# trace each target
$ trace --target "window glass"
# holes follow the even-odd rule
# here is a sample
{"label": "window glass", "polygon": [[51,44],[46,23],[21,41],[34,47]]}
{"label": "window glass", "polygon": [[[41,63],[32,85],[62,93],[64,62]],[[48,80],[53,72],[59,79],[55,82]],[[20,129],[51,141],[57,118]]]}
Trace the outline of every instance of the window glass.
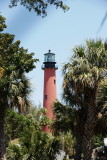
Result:
{"label": "window glass", "polygon": [[47,95],[45,95],[45,99],[47,99]]}
{"label": "window glass", "polygon": [[55,62],[55,55],[51,54],[47,54],[46,56],[45,54],[45,62]]}

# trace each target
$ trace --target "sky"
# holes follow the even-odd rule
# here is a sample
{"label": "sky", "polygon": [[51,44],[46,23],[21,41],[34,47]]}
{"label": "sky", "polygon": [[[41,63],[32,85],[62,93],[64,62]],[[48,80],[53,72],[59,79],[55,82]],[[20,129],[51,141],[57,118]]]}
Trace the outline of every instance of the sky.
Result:
{"label": "sky", "polygon": [[49,49],[56,54],[56,61],[58,66],[58,70],[56,71],[57,87],[57,97],[61,102],[62,87],[63,77],[62,72],[62,68],[65,63],[69,62],[69,59],[73,53],[72,49],[77,45],[81,45],[88,39],[98,39],[107,40],[107,19],[104,23],[102,27],[100,27],[104,17],[107,12],[107,0],[63,0],[70,8],[68,12],[63,12],[62,9],[57,9],[53,6],[49,6],[47,10],[48,15],[44,18],[37,16],[35,12],[30,12],[22,6],[18,5],[17,7],[12,8],[8,8],[10,0],[0,0],[0,11],[2,15],[6,18],[7,29],[4,31],[15,35],[15,40],[21,40],[21,45],[30,52],[35,52],[34,58],[40,59],[36,65],[36,69],[35,69],[27,75],[29,80],[30,80],[32,92],[30,98],[33,104],[37,106],[43,104],[43,88],[44,74],[41,68],[44,60],[44,54],[48,52]]}

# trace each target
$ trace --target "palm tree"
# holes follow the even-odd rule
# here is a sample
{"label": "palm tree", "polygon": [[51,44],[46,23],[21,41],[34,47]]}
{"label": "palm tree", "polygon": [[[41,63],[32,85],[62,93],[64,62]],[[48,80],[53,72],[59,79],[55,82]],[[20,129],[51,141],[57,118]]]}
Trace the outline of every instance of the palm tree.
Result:
{"label": "palm tree", "polygon": [[66,100],[67,105],[71,106],[73,110],[77,113],[77,121],[76,130],[77,136],[76,134],[77,139],[76,156],[75,160],[80,160],[81,158],[82,153],[83,155],[84,160],[89,160],[91,159],[92,149],[92,141],[94,129],[97,121],[99,112],[100,112],[102,107],[98,107],[98,95],[99,87],[102,81],[107,78],[107,52],[105,46],[105,44],[100,40],[95,41],[93,40],[88,40],[85,45],[81,46],[77,46],[73,49],[74,53],[70,60],[70,62],[64,65],[63,71],[64,75],[63,90],[63,95],[65,102]]}
{"label": "palm tree", "polygon": [[[54,131],[54,135],[60,135],[62,133],[65,135],[70,132],[71,132],[75,140],[76,137],[77,146],[76,144],[76,151],[77,153],[76,158],[80,160],[81,159],[82,149],[82,143],[84,127],[85,117],[86,115],[84,113],[84,108],[82,109],[76,110],[71,107],[71,105],[64,105],[58,101],[55,101],[53,105],[54,112],[55,116],[55,119],[52,124],[52,127]],[[74,101],[74,97],[73,95],[73,100],[72,98],[72,94],[70,97],[71,100],[72,99],[72,103],[72,105]]]}
{"label": "palm tree", "polygon": [[[26,53],[29,51],[20,46],[20,41],[18,41],[14,42],[14,35],[13,35],[6,33],[2,33],[3,29],[6,28],[5,22],[5,18],[0,15],[0,160],[5,160],[6,158],[6,150],[4,132],[4,121],[5,115],[7,108],[11,107],[12,108],[16,108],[20,111],[18,112],[25,112],[27,109],[29,102],[27,95],[28,95],[29,89],[28,81],[25,76],[25,72],[26,73],[32,70],[35,66],[34,62],[35,62],[38,60],[33,58],[34,53]],[[2,69],[2,73],[1,71]]]}
{"label": "palm tree", "polygon": [[18,109],[19,113],[23,113],[24,114],[28,112],[29,108],[31,105],[31,104],[29,100],[29,95],[31,91],[30,86],[29,80],[28,80],[24,74],[22,74],[20,75],[17,71],[17,74],[14,70],[10,75],[9,88],[8,93],[8,97],[9,107],[14,109]]}
{"label": "palm tree", "polygon": [[98,105],[99,109],[98,118],[94,131],[96,135],[100,135],[99,134],[103,136],[101,137],[106,137],[107,135],[107,79],[104,79],[104,81],[102,81],[99,87],[98,96]]}

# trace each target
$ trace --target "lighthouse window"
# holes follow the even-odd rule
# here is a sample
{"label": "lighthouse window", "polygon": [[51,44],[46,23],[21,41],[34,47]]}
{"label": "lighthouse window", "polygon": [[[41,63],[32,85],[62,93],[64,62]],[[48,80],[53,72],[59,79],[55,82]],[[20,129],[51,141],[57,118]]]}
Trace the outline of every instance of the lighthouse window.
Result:
{"label": "lighthouse window", "polygon": [[47,99],[47,95],[45,95],[45,99]]}
{"label": "lighthouse window", "polygon": [[54,84],[56,84],[56,80],[54,80]]}

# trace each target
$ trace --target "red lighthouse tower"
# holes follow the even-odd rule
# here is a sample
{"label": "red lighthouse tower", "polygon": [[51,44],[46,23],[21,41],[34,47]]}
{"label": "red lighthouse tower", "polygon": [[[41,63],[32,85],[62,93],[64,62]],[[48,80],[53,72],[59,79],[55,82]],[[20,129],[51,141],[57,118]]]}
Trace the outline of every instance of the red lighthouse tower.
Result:
{"label": "red lighthouse tower", "polygon": [[[49,52],[44,54],[44,60],[42,69],[44,70],[44,86],[43,101],[43,107],[44,107],[47,109],[47,113],[46,114],[48,118],[52,120],[54,117],[54,115],[52,109],[52,104],[53,102],[56,98],[56,69],[58,69],[55,64],[56,64],[55,59],[55,54],[53,53],[51,53],[50,49]],[[50,132],[49,128],[47,126],[43,126],[43,132]]]}

